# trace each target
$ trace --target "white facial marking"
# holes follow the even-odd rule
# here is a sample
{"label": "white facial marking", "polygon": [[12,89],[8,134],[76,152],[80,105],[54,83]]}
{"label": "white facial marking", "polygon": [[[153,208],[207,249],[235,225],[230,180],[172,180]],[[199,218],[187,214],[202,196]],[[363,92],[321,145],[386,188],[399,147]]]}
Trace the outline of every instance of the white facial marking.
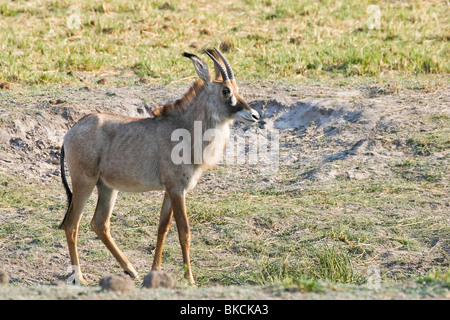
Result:
{"label": "white facial marking", "polygon": [[231,105],[234,106],[236,105],[237,101],[236,97],[233,95],[231,97]]}

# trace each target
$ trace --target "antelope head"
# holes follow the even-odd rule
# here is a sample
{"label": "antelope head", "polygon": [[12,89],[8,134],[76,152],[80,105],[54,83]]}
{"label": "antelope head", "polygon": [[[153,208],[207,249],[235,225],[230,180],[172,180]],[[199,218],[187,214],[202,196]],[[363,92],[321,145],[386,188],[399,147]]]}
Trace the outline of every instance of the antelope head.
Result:
{"label": "antelope head", "polygon": [[215,67],[215,80],[212,79],[207,65],[204,61],[195,55],[185,52],[183,55],[191,60],[198,75],[203,80],[205,87],[205,91],[207,92],[206,107],[212,116],[216,121],[239,120],[249,125],[255,124],[259,121],[260,117],[257,111],[251,108],[239,95],[239,89],[236,83],[231,66],[219,50],[215,49],[203,51],[214,61]]}

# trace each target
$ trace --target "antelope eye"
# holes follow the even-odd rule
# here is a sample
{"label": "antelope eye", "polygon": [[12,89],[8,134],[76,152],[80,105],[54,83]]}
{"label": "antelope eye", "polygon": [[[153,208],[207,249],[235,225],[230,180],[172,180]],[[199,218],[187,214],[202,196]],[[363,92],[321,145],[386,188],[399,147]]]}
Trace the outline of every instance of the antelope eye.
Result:
{"label": "antelope eye", "polygon": [[228,88],[224,88],[222,91],[223,95],[228,95],[230,93],[230,89]]}

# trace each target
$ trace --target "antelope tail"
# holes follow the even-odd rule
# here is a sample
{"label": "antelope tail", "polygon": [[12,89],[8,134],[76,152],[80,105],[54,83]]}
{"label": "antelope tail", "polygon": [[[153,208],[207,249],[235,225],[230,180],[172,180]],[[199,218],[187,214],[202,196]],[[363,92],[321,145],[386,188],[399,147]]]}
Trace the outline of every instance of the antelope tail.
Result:
{"label": "antelope tail", "polygon": [[63,220],[59,226],[59,229],[63,229],[64,224],[67,216],[71,207],[72,201],[72,193],[69,186],[66,178],[64,162],[65,155],[64,150],[64,144],[61,148],[60,157],[60,161],[61,177],[63,185],[64,186],[67,197],[67,201],[68,205],[67,210],[64,216]]}

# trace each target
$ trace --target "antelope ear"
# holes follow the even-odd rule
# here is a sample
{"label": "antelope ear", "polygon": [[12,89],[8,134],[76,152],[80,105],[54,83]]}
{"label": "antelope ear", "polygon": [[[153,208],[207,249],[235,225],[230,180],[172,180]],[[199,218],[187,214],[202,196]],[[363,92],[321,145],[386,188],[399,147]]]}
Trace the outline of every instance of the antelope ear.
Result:
{"label": "antelope ear", "polygon": [[195,55],[185,52],[184,51],[183,56],[188,58],[193,62],[194,68],[199,77],[204,81],[206,85],[210,84],[211,83],[211,79],[208,67],[206,63],[201,59]]}

